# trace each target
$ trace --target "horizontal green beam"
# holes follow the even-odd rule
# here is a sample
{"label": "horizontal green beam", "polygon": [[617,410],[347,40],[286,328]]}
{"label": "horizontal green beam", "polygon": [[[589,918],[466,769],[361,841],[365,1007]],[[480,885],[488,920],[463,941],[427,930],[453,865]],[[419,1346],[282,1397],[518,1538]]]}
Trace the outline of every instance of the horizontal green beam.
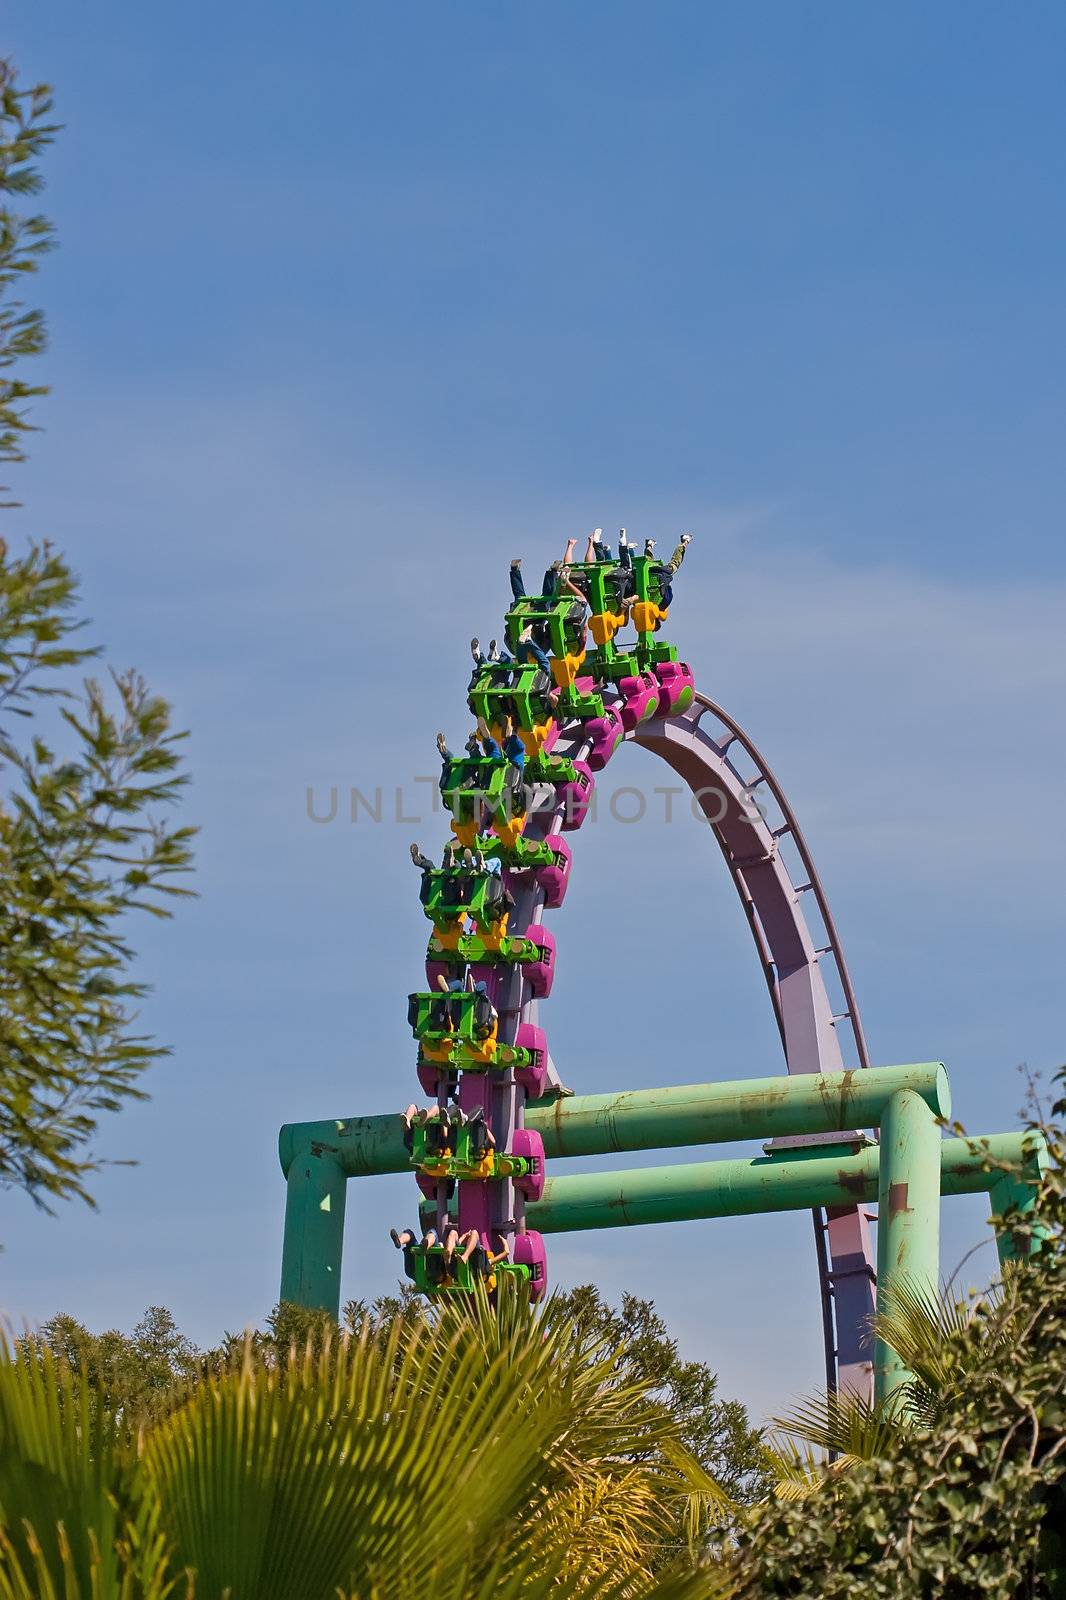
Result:
{"label": "horizontal green beam", "polygon": [[878,1127],[883,1109],[891,1096],[903,1089],[917,1093],[937,1117],[949,1118],[951,1105],[946,1068],[937,1062],[841,1072],[785,1075],[718,1083],[708,1083],[567,1098],[529,1108],[527,1123],[541,1133],[548,1157],[570,1157]]}
{"label": "horizontal green beam", "polygon": [[[843,1144],[830,1154],[822,1144],[804,1153],[548,1178],[541,1201],[526,1206],[528,1225],[544,1234],[759,1213],[876,1203],[878,1196],[879,1147],[873,1145],[854,1154]],[[1040,1135],[1027,1132],[941,1142],[941,1192],[946,1195],[986,1192],[1003,1176],[1002,1169],[1037,1171],[1044,1150]],[[986,1162],[997,1163],[987,1171]]]}
{"label": "horizontal green beam", "polygon": [[[612,1095],[576,1096],[530,1106],[525,1122],[542,1135],[547,1159],[833,1131],[879,1126],[882,1109],[892,1094],[906,1088],[921,1096],[936,1116],[950,1116],[950,1096],[946,1071],[939,1062],[844,1072],[771,1077],[624,1092]],[[286,1125],[280,1133],[279,1154],[286,1175],[296,1154],[308,1151],[334,1159],[349,1178],[410,1170],[399,1117],[395,1114]]]}
{"label": "horizontal green beam", "polygon": [[287,1177],[293,1161],[304,1152],[335,1159],[347,1178],[411,1171],[409,1154],[403,1143],[403,1127],[397,1113],[383,1115],[319,1121],[284,1125],[279,1133],[279,1155],[283,1172]]}

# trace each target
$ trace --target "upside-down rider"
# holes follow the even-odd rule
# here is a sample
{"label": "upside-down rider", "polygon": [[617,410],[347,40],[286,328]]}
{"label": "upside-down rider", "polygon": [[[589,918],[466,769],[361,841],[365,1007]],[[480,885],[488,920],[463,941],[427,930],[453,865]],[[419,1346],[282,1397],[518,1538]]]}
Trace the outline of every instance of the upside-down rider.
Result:
{"label": "upside-down rider", "polygon": [[419,1242],[414,1230],[407,1228],[401,1231],[390,1229],[390,1235],[396,1248],[403,1251],[405,1275],[414,1281],[415,1275],[413,1253],[417,1241],[424,1251],[441,1243],[444,1263],[450,1267],[455,1257],[471,1266],[472,1271],[479,1277],[488,1278],[496,1264],[508,1257],[510,1253],[508,1241],[500,1235],[501,1249],[494,1252],[486,1248],[477,1229],[470,1229],[463,1233],[453,1224],[445,1226],[443,1238],[439,1240],[436,1229],[428,1229]]}

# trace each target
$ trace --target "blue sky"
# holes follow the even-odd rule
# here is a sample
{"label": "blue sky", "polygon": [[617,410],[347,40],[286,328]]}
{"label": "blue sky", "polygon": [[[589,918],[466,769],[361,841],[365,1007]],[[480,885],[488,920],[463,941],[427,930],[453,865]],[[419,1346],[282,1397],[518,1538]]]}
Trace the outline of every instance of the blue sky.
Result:
{"label": "blue sky", "polygon": [[[442,826],[308,821],[306,789],[393,786],[434,771],[433,732],[465,733],[466,640],[493,632],[506,602],[506,561],[524,552],[532,569],[591,524],[695,538],[674,605],[675,635],[704,687],[746,723],[786,784],[831,894],[877,1062],[944,1058],[960,1116],[978,1132],[1013,1126],[1022,1094],[1015,1064],[1048,1070],[1061,1059],[1064,616],[1063,12],[1055,5],[847,6],[344,4],[27,5],[9,7],[7,43],[27,77],[53,80],[66,131],[47,161],[47,204],[63,240],[38,282],[52,325],[48,399],[7,531],[53,536],[78,565],[96,632],[117,665],[138,664],[191,729],[188,816],[202,826],[197,901],[169,928],[142,930],[142,971],[156,986],[145,1020],[175,1051],[151,1079],[152,1100],[107,1126],[102,1153],[140,1160],[100,1180],[100,1210],[40,1218],[19,1194],[3,1198],[2,1308],[17,1320],[69,1309],[95,1326],[130,1325],[147,1302],[164,1302],[201,1341],[264,1316],[276,1293],[283,1192],[274,1146],[280,1122],[401,1105],[414,1079],[403,997],[416,984],[425,932],[406,844],[439,844]],[[602,823],[581,836],[571,898],[556,919],[561,973],[544,1018],[566,1078],[585,1091],[776,1072],[778,1044],[744,923],[710,841],[693,822]],[[556,1277],[652,1295],[683,1341],[762,1415],[818,1381],[820,1365],[808,1218],[729,1221],[554,1241]],[[345,1291],[376,1292],[396,1277],[385,1228],[411,1211],[407,1179],[351,1186]],[[944,1207],[948,1270],[985,1231],[979,1201]],[[627,751],[606,785],[665,782],[647,756]],[[992,1267],[988,1248],[966,1270],[975,1282]]]}

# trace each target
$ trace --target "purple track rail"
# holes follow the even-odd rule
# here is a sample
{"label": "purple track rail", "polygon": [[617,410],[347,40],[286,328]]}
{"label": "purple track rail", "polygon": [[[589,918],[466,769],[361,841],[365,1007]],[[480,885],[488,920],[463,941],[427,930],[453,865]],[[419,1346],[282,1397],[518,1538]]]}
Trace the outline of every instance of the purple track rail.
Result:
{"label": "purple track rail", "polygon": [[[845,1065],[839,1028],[845,1022],[856,1067],[869,1065],[857,1003],[833,918],[800,828],[773,773],[755,745],[726,711],[699,693],[688,712],[643,723],[625,736],[661,757],[688,786],[713,830],[745,912],[766,979],[789,1073],[841,1070]],[[875,1260],[868,1219],[860,1207],[813,1213],[828,1384],[872,1397],[872,1365],[868,1331],[874,1308]],[[509,1183],[460,1186],[460,1226],[525,1234],[523,1196]],[[520,1025],[538,1023],[538,1005],[519,966],[510,970],[484,969],[499,1014],[501,1039],[513,1043]],[[471,1076],[466,1096],[483,1104],[502,1149],[510,1146],[512,1132],[523,1125],[525,1095],[514,1085]],[[540,790],[525,830],[528,838],[558,836],[568,821],[564,803],[554,790]],[[511,880],[517,900],[508,925],[517,935],[542,925],[545,896],[540,886]],[[564,726],[552,749],[582,762],[591,749],[582,726]],[[803,910],[808,895],[817,911],[826,941],[817,946]],[[834,1014],[822,965],[833,967],[844,1009]],[[803,881],[795,882],[780,848],[787,838],[802,869]],[[764,798],[775,806],[780,822],[763,815]],[[708,715],[721,727],[711,734],[700,725]],[[753,769],[745,778],[736,762],[738,753]],[[553,1063],[550,1076],[557,1092],[564,1092]]]}
{"label": "purple track rail", "polygon": [[[762,754],[731,716],[706,696],[697,694],[695,706],[679,717],[653,721],[637,729],[634,741],[660,756],[689,786],[711,825],[747,917],[766,979],[789,1073],[831,1071],[870,1065],[861,1019],[839,934],[805,839],[781,787]],[[813,1213],[828,1383],[873,1398],[873,1376],[869,1329],[875,1303],[875,1255],[867,1215],[860,1206]],[[811,896],[824,930],[825,944],[816,945],[804,914],[803,898]],[[832,965],[844,1003],[844,1010],[834,1014],[823,972],[824,961]],[[787,837],[805,876],[796,884],[780,846]],[[763,795],[772,801],[782,820],[773,825],[758,809]],[[854,1060],[846,1063],[838,1027],[846,1022]],[[739,748],[753,770],[745,780],[731,754]],[[723,731],[710,735],[700,725],[709,712]]]}

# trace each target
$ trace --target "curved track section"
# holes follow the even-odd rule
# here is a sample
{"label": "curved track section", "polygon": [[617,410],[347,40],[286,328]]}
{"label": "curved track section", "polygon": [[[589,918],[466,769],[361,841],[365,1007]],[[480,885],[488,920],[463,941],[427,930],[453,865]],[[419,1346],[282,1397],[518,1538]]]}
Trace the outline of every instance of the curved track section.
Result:
{"label": "curved track section", "polygon": [[[660,756],[685,781],[710,823],[749,923],[775,1013],[789,1073],[835,1071],[850,1065],[867,1068],[869,1061],[859,1010],[842,946],[827,899],[796,818],[768,763],[736,722],[712,700],[698,693],[691,711],[675,719],[648,723],[633,735],[636,742]],[[875,1254],[865,1209],[854,1207],[813,1216],[822,1308],[827,1384],[872,1394],[872,1370],[867,1332],[874,1308]],[[816,908],[826,942],[817,945],[808,926],[801,902],[809,894]],[[834,1013],[824,977],[824,964],[831,966],[845,1008]],[[804,876],[797,885],[780,845],[788,837]],[[846,1023],[854,1061],[845,1062],[839,1025]],[[702,725],[709,714],[723,731],[709,733]],[[781,821],[773,824],[765,800],[771,800]],[[739,751],[749,771],[745,778],[734,758]]]}
{"label": "curved track section", "polygon": [[[770,994],[789,1073],[831,1071],[845,1067],[840,1025],[845,1024],[854,1066],[869,1065],[862,1026],[839,936],[806,843],[781,787],[758,749],[725,710],[695,691],[691,673],[668,647],[647,644],[640,675],[609,681],[585,658],[583,622],[581,654],[571,655],[569,669],[552,660],[557,685],[601,697],[603,715],[542,724],[535,736],[519,722],[531,765],[523,815],[509,828],[484,814],[466,830],[452,822],[460,842],[498,854],[509,908],[502,924],[508,940],[532,942],[541,961],[502,959],[499,949],[448,949],[450,941],[432,937],[426,963],[430,994],[449,980],[479,987],[494,1016],[494,1070],[444,1071],[420,1058],[419,1078],[446,1118],[453,1099],[463,1117],[490,1128],[499,1159],[477,1178],[461,1169],[456,1182],[428,1164],[419,1169],[425,1217],[442,1237],[451,1225],[485,1243],[510,1239],[510,1263],[523,1266],[536,1294],[544,1293],[546,1269],[543,1241],[525,1228],[524,1207],[543,1183],[543,1158],[523,1124],[526,1099],[565,1092],[540,1027],[539,1000],[550,992],[555,945],[544,925],[544,912],[560,905],[568,888],[571,860],[569,838],[587,817],[596,773],[605,767],[625,736],[656,754],[685,782],[711,826],[745,912]],[[860,1206],[814,1215],[829,1385],[872,1393],[872,1371],[866,1331],[874,1308],[874,1257],[867,1218]],[[550,781],[552,762],[564,763],[577,780]],[[821,944],[808,926],[804,901],[818,914]],[[825,979],[828,970],[843,1000],[835,1013]],[[520,852],[540,846],[539,865],[525,865]],[[507,1052],[536,1065],[506,1069]]]}

